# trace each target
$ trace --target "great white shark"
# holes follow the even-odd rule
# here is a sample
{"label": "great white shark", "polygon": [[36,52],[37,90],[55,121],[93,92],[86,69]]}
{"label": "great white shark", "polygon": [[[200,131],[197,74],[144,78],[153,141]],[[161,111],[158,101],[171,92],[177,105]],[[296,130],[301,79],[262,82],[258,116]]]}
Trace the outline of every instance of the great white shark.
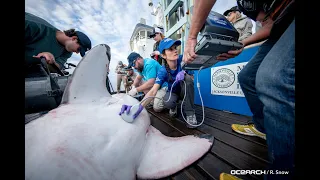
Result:
{"label": "great white shark", "polygon": [[106,88],[107,66],[110,62],[110,47],[104,43],[94,47],[85,55],[76,68],[64,92],[61,105],[35,120],[25,125],[25,180],[78,180],[82,179],[89,180],[113,180],[146,179],[156,179],[169,176],[181,170],[190,165],[206,154],[213,144],[213,136],[209,135],[197,136],[167,137],[151,125],[148,112],[144,109],[138,117],[131,123],[126,122],[118,114],[123,104],[132,105],[138,103],[137,99],[125,94],[110,95]]}

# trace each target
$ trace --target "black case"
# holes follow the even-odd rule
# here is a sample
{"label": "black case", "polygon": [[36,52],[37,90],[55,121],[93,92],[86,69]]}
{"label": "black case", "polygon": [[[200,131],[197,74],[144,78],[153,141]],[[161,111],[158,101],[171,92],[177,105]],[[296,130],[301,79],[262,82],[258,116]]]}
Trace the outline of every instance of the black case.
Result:
{"label": "black case", "polygon": [[210,67],[217,63],[220,60],[216,60],[216,56],[220,54],[228,52],[230,50],[236,50],[241,48],[244,46],[238,42],[239,34],[230,22],[222,15],[213,11],[211,11],[205,23],[200,32],[201,35],[203,36],[197,44],[195,48],[195,52],[198,56],[192,63],[188,64],[182,63],[182,68],[186,70],[197,70],[201,68],[201,67],[205,68]]}

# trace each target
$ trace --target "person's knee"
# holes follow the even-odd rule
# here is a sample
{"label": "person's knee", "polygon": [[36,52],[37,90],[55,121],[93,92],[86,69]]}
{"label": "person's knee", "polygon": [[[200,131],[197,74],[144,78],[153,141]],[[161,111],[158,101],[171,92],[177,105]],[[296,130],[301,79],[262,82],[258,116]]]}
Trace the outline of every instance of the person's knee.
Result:
{"label": "person's knee", "polygon": [[177,105],[176,104],[175,100],[169,100],[168,102],[164,101],[164,107],[168,108],[169,109],[173,108]]}
{"label": "person's knee", "polygon": [[[238,75],[238,80],[239,84],[243,86],[244,85],[250,83],[249,71],[247,71],[247,68],[245,68],[241,70]],[[255,78],[250,78],[253,79]]]}
{"label": "person's knee", "polygon": [[261,67],[258,71],[256,77],[256,88],[258,93],[261,93],[267,87],[271,88],[276,85],[277,80],[275,79],[278,78],[274,76],[274,73],[272,73],[267,69],[263,67]]}
{"label": "person's knee", "polygon": [[153,108],[155,112],[159,112],[163,110],[164,108],[164,106],[163,99],[159,99],[155,98],[153,102]]}
{"label": "person's knee", "polygon": [[192,85],[193,87],[194,82],[191,76],[187,74],[186,74],[184,78],[184,80],[187,86],[188,85]]}

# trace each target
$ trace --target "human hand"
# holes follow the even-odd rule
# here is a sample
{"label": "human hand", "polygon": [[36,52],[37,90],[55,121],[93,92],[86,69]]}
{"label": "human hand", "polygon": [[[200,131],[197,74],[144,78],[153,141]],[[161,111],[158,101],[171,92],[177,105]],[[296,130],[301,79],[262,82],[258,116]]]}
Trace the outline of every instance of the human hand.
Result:
{"label": "human hand", "polygon": [[[122,105],[121,112],[120,110],[119,115],[122,115],[125,111],[127,115],[128,114],[129,114],[132,107],[131,105]],[[137,111],[135,113],[134,111],[133,118],[134,119],[140,114],[143,109],[143,107],[140,103],[139,106],[139,107]]]}
{"label": "human hand", "polygon": [[188,37],[185,48],[183,55],[183,61],[188,64],[189,63],[190,63],[198,56],[195,53],[195,47],[197,43],[197,39],[195,38]]}
{"label": "human hand", "polygon": [[50,64],[54,64],[55,62],[55,57],[49,52],[44,52],[40,53],[36,56],[32,56],[36,58],[41,58],[42,56],[45,57],[47,63]]}
{"label": "human hand", "polygon": [[181,71],[177,74],[176,79],[177,82],[184,80],[184,77],[185,71]]}
{"label": "human hand", "polygon": [[133,96],[137,94],[137,89],[135,87],[131,87],[133,88],[128,92],[128,95]]}
{"label": "human hand", "polygon": [[243,51],[244,47],[240,48],[242,49],[236,50],[231,50],[226,53],[223,53],[217,56],[217,60],[225,60],[236,57],[237,56]]}

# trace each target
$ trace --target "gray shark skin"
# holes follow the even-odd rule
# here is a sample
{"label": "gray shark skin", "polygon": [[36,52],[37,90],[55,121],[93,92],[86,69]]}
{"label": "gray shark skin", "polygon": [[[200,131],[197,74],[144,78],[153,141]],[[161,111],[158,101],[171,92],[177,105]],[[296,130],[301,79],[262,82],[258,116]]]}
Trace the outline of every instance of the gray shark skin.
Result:
{"label": "gray shark skin", "polygon": [[25,125],[25,180],[78,180],[82,179],[89,180],[127,180],[139,178],[144,179],[156,179],[169,176],[181,170],[196,161],[209,151],[213,143],[212,135],[197,136],[167,137],[151,125],[148,112],[144,109],[133,123],[126,123],[118,114],[123,104],[133,105],[139,103],[135,98],[125,94],[110,95],[105,87],[107,69],[106,64],[110,64],[110,49],[108,45],[100,44],[88,51],[76,68],[73,74],[72,80],[68,82],[63,98],[62,104],[45,115]]}

